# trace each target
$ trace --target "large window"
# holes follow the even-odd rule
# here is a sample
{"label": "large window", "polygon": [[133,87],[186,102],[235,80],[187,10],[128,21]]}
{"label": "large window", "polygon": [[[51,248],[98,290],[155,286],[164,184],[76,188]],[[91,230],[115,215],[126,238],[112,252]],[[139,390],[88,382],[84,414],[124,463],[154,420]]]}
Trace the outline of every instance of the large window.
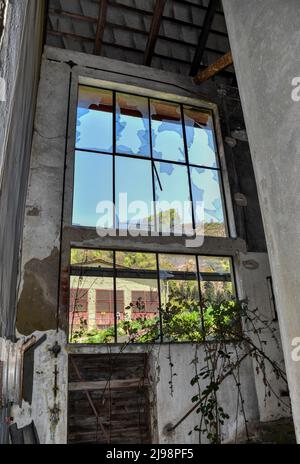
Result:
{"label": "large window", "polygon": [[[180,254],[78,249],[71,249],[71,268],[70,289],[71,295],[82,295],[83,291],[89,294],[89,304],[87,318],[81,318],[81,325],[75,324],[70,331],[70,341],[78,343],[117,343],[170,342],[201,342],[211,322],[211,307],[234,297],[234,290],[231,258]],[[78,309],[72,298],[70,308],[70,321],[79,319],[76,315]]]}
{"label": "large window", "polygon": [[[223,194],[222,177],[214,131],[213,116],[209,110],[166,101],[80,85],[79,90],[77,118],[73,208],[73,226],[96,227],[123,229],[134,228],[185,235],[193,231],[198,231],[207,236],[227,237],[227,231]],[[116,209],[110,210],[100,207],[106,203],[114,204]],[[124,193],[126,197],[126,206],[124,202]]]}
{"label": "large window", "polygon": [[[226,211],[229,211],[231,230],[234,236],[231,205],[225,203],[229,190],[226,172],[219,156],[220,140],[216,138],[215,119],[217,112],[211,109],[211,105],[198,106],[190,99],[171,101],[157,98],[157,94],[151,92],[144,96],[83,85],[79,85],[76,118],[76,137],[74,162],[67,163],[62,265],[62,283],[67,275],[66,268],[70,265],[69,301],[66,297],[66,284],[61,290],[64,309],[63,314],[69,313],[69,342],[86,344],[119,343],[200,342],[208,336],[216,337],[216,317],[222,316],[226,323],[230,323],[225,302],[233,307],[235,294],[232,260],[238,245],[229,235]],[[150,239],[129,233],[133,230],[146,232]],[[73,189],[67,182],[73,178]],[[192,240],[197,236],[205,240]]]}

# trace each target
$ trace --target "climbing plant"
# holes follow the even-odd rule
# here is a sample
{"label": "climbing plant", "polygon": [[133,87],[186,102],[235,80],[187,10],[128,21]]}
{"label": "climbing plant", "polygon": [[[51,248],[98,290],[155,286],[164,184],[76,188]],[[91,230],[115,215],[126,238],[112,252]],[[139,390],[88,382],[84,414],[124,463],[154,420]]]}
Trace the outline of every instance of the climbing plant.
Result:
{"label": "climbing plant", "polygon": [[[247,441],[251,441],[241,381],[240,372],[242,364],[249,358],[254,362],[256,373],[260,377],[264,387],[265,402],[268,397],[275,396],[279,402],[289,407],[275,391],[270,381],[270,372],[287,384],[286,375],[279,363],[270,357],[267,351],[267,338],[274,341],[279,349],[276,334],[276,330],[270,322],[262,318],[258,309],[250,310],[246,301],[226,300],[217,304],[212,305],[208,302],[204,303],[203,309],[209,322],[206,326],[205,336],[202,343],[204,354],[204,361],[191,380],[191,385],[198,385],[198,393],[192,398],[193,406],[186,417],[194,411],[199,415],[199,423],[193,431],[199,432],[200,441],[205,434],[210,443],[222,443],[222,430],[226,421],[230,419],[229,412],[225,410],[218,394],[225,381],[230,377],[237,392],[237,407],[235,412],[236,418],[241,411],[244,422]],[[199,359],[192,361],[195,365],[199,367]]]}

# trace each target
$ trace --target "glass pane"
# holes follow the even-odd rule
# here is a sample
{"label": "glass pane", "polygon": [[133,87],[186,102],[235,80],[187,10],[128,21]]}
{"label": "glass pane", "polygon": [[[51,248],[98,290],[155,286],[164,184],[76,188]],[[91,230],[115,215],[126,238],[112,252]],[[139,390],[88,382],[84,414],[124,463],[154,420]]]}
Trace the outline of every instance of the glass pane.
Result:
{"label": "glass pane", "polygon": [[192,164],[210,167],[217,167],[216,146],[214,136],[213,120],[211,114],[207,112],[193,108],[184,108],[186,133],[189,158],[189,162]]}
{"label": "glass pane", "polygon": [[[71,276],[70,281],[70,304],[69,325],[70,343],[85,343],[89,344],[100,343],[111,343],[115,342],[114,315],[114,296],[113,278],[105,277],[86,276]],[[89,294],[85,312],[78,311],[78,307],[75,303],[79,299],[75,297],[80,293],[82,299],[83,291]]]}
{"label": "glass pane", "polygon": [[159,254],[160,282],[162,310],[163,333],[164,341],[186,341],[194,342],[201,341],[203,338],[201,319],[201,314],[199,306],[199,290],[196,266],[196,256],[172,255]]}
{"label": "glass pane", "polygon": [[101,223],[104,227],[113,228],[113,210],[105,205],[99,209],[97,214],[97,207],[100,202],[110,202],[111,207],[113,203],[112,168],[112,157],[104,155],[77,151],[75,157],[74,199],[73,202],[73,225],[96,227],[98,221],[101,219]]}
{"label": "glass pane", "polygon": [[204,234],[207,236],[214,236],[223,237],[227,236],[226,231],[222,199],[220,185],[220,179],[219,172],[215,170],[192,167],[190,169],[191,175],[191,179],[194,211],[197,228],[201,229],[204,224]]}
{"label": "glass pane", "polygon": [[216,257],[200,256],[198,257],[202,296],[205,301],[209,303],[216,303],[218,304],[224,300],[232,299],[233,295],[232,272],[232,265],[231,258],[223,257]]}
{"label": "glass pane", "polygon": [[[118,343],[123,343],[127,342],[136,343],[151,343],[160,341],[160,327],[159,308],[158,287],[157,278],[148,278],[146,274],[139,277],[136,273],[136,277],[131,278],[129,274],[122,278],[117,278],[117,290],[124,292],[125,303],[124,312],[120,316],[118,320],[118,334],[117,339]],[[152,274],[150,270],[150,275]]]}
{"label": "glass pane", "polygon": [[157,271],[157,266],[156,255],[151,253],[135,252],[116,252],[116,267],[119,269],[145,270],[150,270]]}
{"label": "glass pane", "polygon": [[77,124],[76,147],[84,149],[108,152],[112,152],[113,148],[113,94],[111,91],[93,88],[92,87],[80,86],[79,89],[79,95],[77,115]]}
{"label": "glass pane", "polygon": [[152,175],[151,161],[145,160],[128,158],[120,156],[116,156],[116,203],[117,225],[119,229],[125,229],[129,228],[134,229],[149,230],[153,221],[153,213],[152,208],[153,198]]}
{"label": "glass pane", "polygon": [[234,291],[232,275],[232,265],[231,258],[221,257],[215,257],[199,256],[198,258],[201,282],[201,289],[202,299],[204,306],[204,322],[207,336],[214,337],[221,333],[224,335],[227,331],[229,334],[239,326],[232,322],[238,323],[238,318],[234,303]]}
{"label": "glass pane", "polygon": [[207,304],[219,304],[224,301],[231,300],[234,296],[234,294],[232,282],[212,280],[201,281],[201,291],[203,300]]}
{"label": "glass pane", "polygon": [[219,274],[225,277],[231,281],[231,258],[226,257],[204,256],[199,256],[198,259],[199,265],[199,269],[200,273],[214,273]]}
{"label": "glass pane", "polygon": [[185,162],[186,161],[184,148],[183,133],[180,105],[173,103],[165,102],[157,100],[151,100],[152,139],[153,149],[153,157],[157,159]]}
{"label": "glass pane", "polygon": [[150,145],[149,122],[149,118],[148,99],[143,97],[121,94],[117,94],[116,122],[117,142],[117,152],[120,153],[150,157]]}
{"label": "glass pane", "polygon": [[76,266],[92,268],[109,269],[113,268],[113,251],[100,250],[82,249],[71,249],[71,266]]}
{"label": "glass pane", "polygon": [[187,167],[185,166],[162,162],[156,162],[155,183],[156,201],[157,211],[156,209],[157,222],[159,226],[159,230],[163,232],[172,232],[180,234],[187,233],[193,229],[192,218],[192,211],[190,199],[190,193]]}

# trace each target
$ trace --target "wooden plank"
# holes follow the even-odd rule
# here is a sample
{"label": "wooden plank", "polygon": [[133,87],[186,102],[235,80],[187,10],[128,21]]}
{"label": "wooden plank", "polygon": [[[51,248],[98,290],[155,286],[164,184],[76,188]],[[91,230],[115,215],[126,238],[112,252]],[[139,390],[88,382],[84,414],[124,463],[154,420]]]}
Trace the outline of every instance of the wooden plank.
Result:
{"label": "wooden plank", "polygon": [[144,57],[144,61],[143,64],[150,67],[152,60],[160,28],[161,22],[162,17],[166,2],[166,0],[156,0],[156,2],[152,19],[148,40],[146,49]]}
{"label": "wooden plank", "polygon": [[105,390],[103,389],[112,390],[122,389],[124,388],[128,389],[134,388],[138,389],[143,387],[148,386],[148,382],[146,381],[142,383],[140,378],[135,378],[137,379],[121,380],[101,381],[92,381],[70,382],[69,385],[69,392],[76,391],[86,391]]}
{"label": "wooden plank", "polygon": [[195,84],[199,84],[205,81],[214,76],[228,67],[233,64],[233,59],[231,51],[229,52],[202,71],[201,71],[195,76],[194,81]]}
{"label": "wooden plank", "polygon": [[[103,434],[105,437],[107,443],[110,443],[110,440],[108,435],[101,421],[100,417],[92,399],[88,391],[85,390],[84,392],[95,416]],[[71,356],[71,362],[77,374],[78,378],[82,381],[82,377],[78,368],[76,364],[74,359]]]}
{"label": "wooden plank", "polygon": [[108,1],[106,0],[100,0],[99,13],[97,24],[96,38],[95,43],[95,55],[101,55],[101,52],[103,43],[103,39],[106,22],[107,15]]}
{"label": "wooden plank", "polygon": [[206,46],[208,38],[213,21],[218,4],[220,0],[210,0],[210,1],[204,20],[203,27],[202,27],[197,47],[194,56],[190,71],[190,76],[195,76],[198,71],[202,61],[203,56]]}

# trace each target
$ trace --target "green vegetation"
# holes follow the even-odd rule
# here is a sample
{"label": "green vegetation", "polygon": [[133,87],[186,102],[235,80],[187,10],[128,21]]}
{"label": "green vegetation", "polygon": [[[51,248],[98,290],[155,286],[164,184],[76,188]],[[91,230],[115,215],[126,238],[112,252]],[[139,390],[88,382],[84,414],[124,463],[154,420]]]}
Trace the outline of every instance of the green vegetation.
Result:
{"label": "green vegetation", "polygon": [[[235,326],[238,334],[239,326],[239,304],[232,299],[212,304],[208,302],[202,304],[202,311],[199,310],[199,302],[195,300],[190,300],[180,297],[174,297],[161,310],[161,316],[163,332],[163,338],[165,342],[183,342],[198,343],[209,338],[214,339],[226,336],[226,333],[231,334]],[[136,319],[119,321],[117,325],[118,342],[141,343],[154,343],[160,341],[160,319],[158,314],[154,318],[138,317]],[[96,329],[88,330],[87,322],[82,319],[80,329],[75,332],[72,337],[72,343],[79,343],[93,344],[102,343],[114,343],[114,327],[110,327],[106,329]]]}

